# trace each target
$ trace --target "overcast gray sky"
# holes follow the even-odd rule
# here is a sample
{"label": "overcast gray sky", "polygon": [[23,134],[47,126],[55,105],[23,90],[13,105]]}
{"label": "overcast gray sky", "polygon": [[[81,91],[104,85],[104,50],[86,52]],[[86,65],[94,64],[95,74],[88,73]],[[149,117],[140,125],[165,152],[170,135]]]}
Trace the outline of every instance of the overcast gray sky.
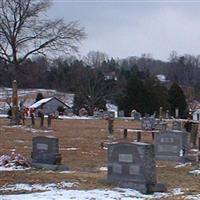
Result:
{"label": "overcast gray sky", "polygon": [[78,20],[81,26],[85,27],[85,30],[88,35],[87,39],[83,41],[80,47],[80,51],[81,55],[85,55],[91,50],[104,52],[108,54],[109,56],[123,58],[130,56],[139,56],[144,53],[148,53],[157,59],[167,60],[171,51],[174,50],[179,54],[183,54],[187,53],[196,55],[200,54],[200,1],[138,1],[130,0],[112,1],[107,0],[97,1],[81,0],[77,1],[59,0],[54,0],[54,3],[48,13],[51,17],[62,18],[67,22],[74,20]]}

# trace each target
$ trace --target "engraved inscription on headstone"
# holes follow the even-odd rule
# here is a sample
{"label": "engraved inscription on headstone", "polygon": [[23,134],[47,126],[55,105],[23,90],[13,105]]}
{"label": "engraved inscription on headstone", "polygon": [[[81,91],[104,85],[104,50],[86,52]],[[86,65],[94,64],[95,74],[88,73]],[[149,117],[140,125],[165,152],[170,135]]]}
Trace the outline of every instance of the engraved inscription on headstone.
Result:
{"label": "engraved inscription on headstone", "polygon": [[133,164],[129,166],[129,174],[132,175],[136,175],[140,173],[140,166],[138,165],[133,165]]}
{"label": "engraved inscription on headstone", "polygon": [[113,167],[113,173],[121,174],[122,172],[122,166],[119,164],[114,164]]}
{"label": "engraved inscription on headstone", "polygon": [[[172,130],[164,133],[156,133],[155,138],[155,148],[156,158],[159,160],[163,160],[180,161],[184,161],[185,156],[187,155],[188,143],[188,137],[186,132],[176,130]],[[183,152],[185,153],[180,153]]]}
{"label": "engraved inscription on headstone", "polygon": [[48,150],[48,146],[49,145],[45,144],[38,143],[37,145],[37,149],[40,150]]}
{"label": "engraved inscription on headstone", "polygon": [[110,183],[118,184],[118,186],[132,188],[140,191],[144,193],[149,193],[153,192],[156,184],[156,176],[155,157],[153,145],[144,143],[136,142],[131,143],[118,143],[112,144],[108,146],[108,168],[107,181]]}
{"label": "engraved inscription on headstone", "polygon": [[119,154],[119,162],[132,163],[133,161],[133,159],[132,154]]}
{"label": "engraved inscription on headstone", "polygon": [[178,150],[178,146],[176,145],[166,145],[162,144],[164,145],[158,145],[157,149],[158,147],[158,150],[159,153],[163,152],[167,152],[176,153]]}

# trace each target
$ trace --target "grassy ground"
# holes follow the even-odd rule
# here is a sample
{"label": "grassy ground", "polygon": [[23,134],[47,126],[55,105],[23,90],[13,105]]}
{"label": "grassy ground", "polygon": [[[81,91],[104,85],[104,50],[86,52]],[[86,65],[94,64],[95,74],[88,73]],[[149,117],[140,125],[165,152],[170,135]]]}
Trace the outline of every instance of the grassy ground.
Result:
{"label": "grassy ground", "polygon": [[[16,149],[16,152],[20,153],[31,161],[32,137],[40,135],[53,135],[59,138],[60,146],[60,151],[62,155],[62,163],[70,168],[71,171],[75,171],[74,173],[66,174],[42,170],[35,170],[11,172],[0,172],[0,186],[7,184],[22,183],[48,183],[64,181],[70,181],[79,182],[78,189],[110,188],[113,187],[106,183],[106,173],[99,170],[100,167],[106,166],[107,158],[107,151],[101,148],[101,141],[105,144],[115,141],[125,141],[123,138],[123,128],[139,128],[140,124],[132,121],[124,120],[116,120],[114,124],[114,133],[112,138],[108,137],[107,124],[107,120],[53,120],[52,125],[52,132],[45,133],[44,131],[31,133],[30,121],[26,121],[26,128],[12,128],[8,126],[9,122],[7,119],[0,119],[0,155],[5,154],[9,154],[11,149]],[[169,191],[180,186],[186,194],[193,194],[200,193],[200,176],[189,175],[189,171],[194,167],[189,166],[178,168],[173,167],[178,163],[166,162],[157,162],[157,173],[158,181],[166,183]],[[152,142],[151,137],[147,132],[142,136],[142,141],[148,142]],[[129,133],[127,141],[132,141],[137,138],[135,133]],[[180,199],[184,199],[181,197],[171,197],[166,200]],[[39,131],[39,123],[37,120],[36,127]],[[67,150],[67,148],[77,148],[77,150]]]}

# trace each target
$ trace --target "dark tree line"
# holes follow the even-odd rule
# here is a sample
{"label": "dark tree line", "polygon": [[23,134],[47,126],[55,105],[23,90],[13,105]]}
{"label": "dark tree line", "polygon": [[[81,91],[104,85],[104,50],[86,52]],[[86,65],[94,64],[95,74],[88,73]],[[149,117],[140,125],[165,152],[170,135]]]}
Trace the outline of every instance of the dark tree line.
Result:
{"label": "dark tree line", "polygon": [[[147,113],[152,114],[156,111],[158,112],[159,108],[163,106],[163,110],[170,110],[173,116],[176,107],[178,107],[182,116],[186,113],[186,108],[185,98],[177,83],[175,89],[172,87],[167,89],[165,85],[158,80],[151,71],[145,68],[142,70],[137,64],[133,64],[132,67],[127,65],[123,62],[112,59],[102,59],[99,66],[89,65],[90,62],[86,62],[70,57],[66,59],[56,59],[50,62],[44,57],[36,57],[35,59],[27,60],[21,66],[21,71],[13,69],[12,73],[15,73],[15,77],[19,83],[19,87],[24,88],[38,88],[55,89],[59,91],[71,93],[75,93],[74,107],[76,114],[81,107],[85,107],[91,115],[95,107],[105,109],[106,102],[110,102],[118,105],[119,108],[125,111],[126,116],[130,116],[131,111],[135,109],[143,114]],[[3,65],[0,65],[1,74],[0,75],[0,84],[3,86],[10,86],[12,79],[9,73]],[[177,82],[179,80],[173,80]]]}

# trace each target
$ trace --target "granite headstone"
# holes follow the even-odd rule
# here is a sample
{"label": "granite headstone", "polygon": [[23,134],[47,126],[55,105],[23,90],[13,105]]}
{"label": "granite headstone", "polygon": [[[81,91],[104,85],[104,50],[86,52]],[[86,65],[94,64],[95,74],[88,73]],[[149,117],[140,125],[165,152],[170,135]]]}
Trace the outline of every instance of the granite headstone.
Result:
{"label": "granite headstone", "polygon": [[38,137],[34,137],[32,141],[32,164],[42,164],[57,165],[61,164],[61,155],[59,152],[59,142],[58,138],[51,136],[36,136]]}
{"label": "granite headstone", "polygon": [[156,133],[155,136],[154,145],[155,143],[155,149],[156,159],[161,160],[167,160],[171,161],[184,162],[186,155],[187,157],[188,143],[188,135],[186,132],[182,131],[174,130],[170,130],[170,131],[162,133]]}
{"label": "granite headstone", "polygon": [[172,122],[172,129],[175,130],[182,130],[182,125],[181,121],[175,120]]}
{"label": "granite headstone", "polygon": [[155,127],[155,118],[153,117],[143,117],[141,123],[141,128],[144,130],[153,130]]}
{"label": "granite headstone", "polygon": [[141,118],[141,114],[138,112],[136,111],[131,113],[131,117],[135,120],[140,120]]}
{"label": "granite headstone", "polygon": [[124,188],[132,188],[138,190],[143,193],[153,193],[156,185],[156,169],[154,149],[153,145],[145,143],[134,142],[132,143],[120,143],[110,144],[108,147],[108,170],[107,179],[108,183],[112,183]]}

